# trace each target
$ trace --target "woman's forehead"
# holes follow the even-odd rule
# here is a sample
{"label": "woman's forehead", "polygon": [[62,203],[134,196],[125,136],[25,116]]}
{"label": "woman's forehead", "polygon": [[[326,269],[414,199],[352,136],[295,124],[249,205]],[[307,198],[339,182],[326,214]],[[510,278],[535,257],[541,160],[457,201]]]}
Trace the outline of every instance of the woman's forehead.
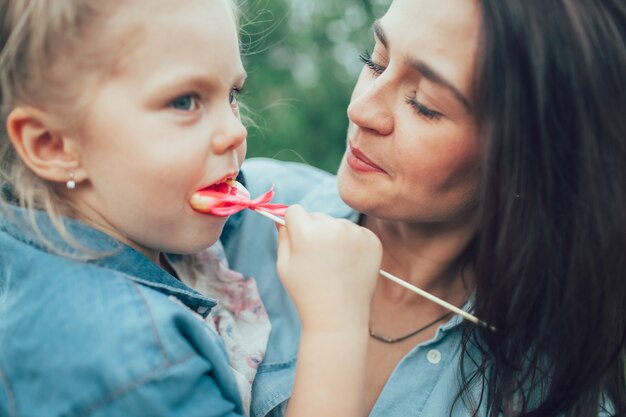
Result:
{"label": "woman's forehead", "polygon": [[478,3],[473,0],[439,0],[435,1],[417,0],[394,0],[388,11],[376,24],[384,36],[388,51],[392,54],[396,53],[404,57],[407,64],[424,63],[452,84],[466,96],[471,89],[480,33],[481,18]]}

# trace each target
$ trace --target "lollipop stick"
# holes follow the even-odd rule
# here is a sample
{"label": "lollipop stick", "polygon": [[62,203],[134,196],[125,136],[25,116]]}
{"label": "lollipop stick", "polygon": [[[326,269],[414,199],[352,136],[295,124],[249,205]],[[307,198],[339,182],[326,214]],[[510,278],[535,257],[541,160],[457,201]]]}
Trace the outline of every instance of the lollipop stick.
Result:
{"label": "lollipop stick", "polygon": [[267,212],[259,210],[253,210],[257,213],[273,221],[278,224],[283,225],[281,226],[286,226],[286,225],[285,221],[281,218],[277,216]]}
{"label": "lollipop stick", "polygon": [[409,283],[381,269],[379,270],[379,274],[405,288],[431,301],[476,324],[482,326],[491,330],[495,330],[495,327],[489,325],[485,322],[480,320],[473,315],[441,299]]}
{"label": "lollipop stick", "polygon": [[[477,317],[431,294],[397,277],[381,269],[379,272],[380,275],[413,292],[447,309],[471,322],[489,329],[495,331],[495,327],[489,325],[483,321],[479,320]],[[253,210],[257,213],[285,227],[285,221],[281,218],[275,215],[259,210]]]}

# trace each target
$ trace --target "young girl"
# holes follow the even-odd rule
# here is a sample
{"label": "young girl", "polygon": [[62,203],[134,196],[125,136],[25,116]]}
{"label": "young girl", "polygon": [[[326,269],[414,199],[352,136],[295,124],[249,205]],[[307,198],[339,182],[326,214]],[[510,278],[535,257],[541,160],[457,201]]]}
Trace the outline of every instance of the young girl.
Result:
{"label": "young girl", "polygon": [[[226,269],[219,259],[219,247],[202,250],[216,242],[226,218],[197,213],[190,206],[189,199],[197,190],[220,185],[237,176],[245,151],[246,130],[240,122],[236,97],[246,77],[239,55],[235,13],[228,0],[135,0],[117,1],[79,0],[0,0],[0,86],[2,107],[4,158],[3,210],[0,220],[0,414],[9,416],[56,415],[91,416],[235,416],[244,414],[256,365],[263,355],[269,330],[254,282]],[[310,215],[295,206],[285,216],[289,228],[282,230],[278,269],[300,312],[303,328],[295,391],[288,412],[292,415],[360,415],[369,304],[381,258],[380,244],[373,234],[348,223]],[[205,288],[212,294],[226,293],[222,304],[189,288],[183,281]],[[257,335],[251,349],[241,334]],[[228,357],[220,336],[228,341]],[[199,252],[197,257],[179,256]]]}

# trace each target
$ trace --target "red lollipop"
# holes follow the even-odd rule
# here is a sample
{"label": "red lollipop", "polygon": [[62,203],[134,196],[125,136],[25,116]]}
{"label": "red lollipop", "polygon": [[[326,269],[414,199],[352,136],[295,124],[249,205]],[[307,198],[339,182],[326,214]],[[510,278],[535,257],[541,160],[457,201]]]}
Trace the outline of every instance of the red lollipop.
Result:
{"label": "red lollipop", "polygon": [[193,209],[199,212],[223,217],[231,215],[246,209],[250,209],[256,211],[262,211],[283,216],[285,213],[287,206],[270,202],[274,195],[273,187],[267,192],[255,199],[250,199],[250,195],[246,188],[238,182],[234,181],[229,182],[210,187],[199,191],[193,194],[190,200],[190,204]]}

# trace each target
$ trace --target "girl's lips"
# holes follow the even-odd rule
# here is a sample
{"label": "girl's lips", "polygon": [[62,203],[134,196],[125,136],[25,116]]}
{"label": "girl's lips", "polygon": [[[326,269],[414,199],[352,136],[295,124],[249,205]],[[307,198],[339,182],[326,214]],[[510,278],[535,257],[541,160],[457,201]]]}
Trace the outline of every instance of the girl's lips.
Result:
{"label": "girl's lips", "polygon": [[237,191],[236,186],[234,180],[225,180],[227,181],[217,183],[205,188],[199,191],[214,191],[219,193],[228,194],[234,195]]}
{"label": "girl's lips", "polygon": [[236,183],[235,179],[237,176],[237,172],[233,173],[230,173],[226,175],[219,180],[213,183],[198,190],[199,191],[213,191],[230,194],[235,194],[236,190]]}
{"label": "girl's lips", "polygon": [[232,179],[222,183],[212,185],[196,192],[190,198],[189,203],[193,209],[202,213],[224,216],[223,214],[215,214],[214,210],[218,209],[226,204],[231,204],[241,199],[250,200],[250,195],[247,189],[240,183]]}
{"label": "girl's lips", "polygon": [[346,161],[349,166],[354,170],[358,172],[367,173],[384,173],[385,171],[368,158],[359,150],[349,146],[348,150],[346,153]]}

